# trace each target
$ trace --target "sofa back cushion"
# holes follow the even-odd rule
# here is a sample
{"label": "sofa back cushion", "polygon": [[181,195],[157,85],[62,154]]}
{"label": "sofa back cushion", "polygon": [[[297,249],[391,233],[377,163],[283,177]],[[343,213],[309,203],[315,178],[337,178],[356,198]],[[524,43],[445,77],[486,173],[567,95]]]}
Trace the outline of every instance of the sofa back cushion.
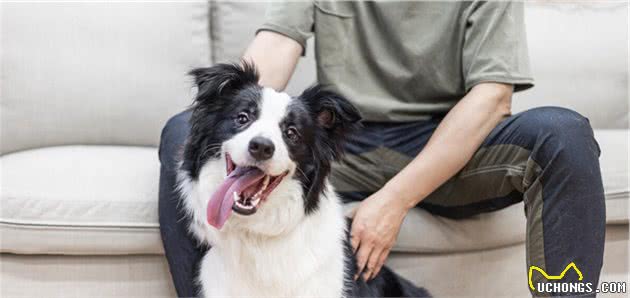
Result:
{"label": "sofa back cushion", "polygon": [[[628,49],[627,42],[628,30],[627,3],[618,2],[614,3],[608,2],[568,3],[564,1],[545,1],[528,1],[525,9],[530,58],[536,86],[528,91],[516,94],[514,101],[514,111],[518,112],[532,107],[553,105],[571,108],[590,118],[592,125],[596,128],[628,128]],[[240,57],[253,36],[256,29],[264,20],[266,2],[223,2],[213,2],[211,23],[214,55],[215,61],[231,61]],[[288,89],[289,93],[297,93],[316,80],[312,46],[307,51],[307,56],[301,61]]]}
{"label": "sofa back cushion", "polygon": [[1,85],[1,154],[23,149],[66,144],[113,144],[152,146],[157,144],[162,126],[169,116],[186,107],[191,101],[191,81],[185,74],[191,67],[209,64],[208,7],[207,3],[159,3],[155,2],[127,3],[123,2],[105,3],[48,2],[40,3],[1,3],[2,80]]}
{"label": "sofa back cushion", "polygon": [[557,105],[574,109],[589,118],[594,128],[628,128],[628,2],[595,1],[587,2],[544,1],[532,1],[527,4],[525,12],[531,64],[536,87],[516,95],[513,108],[517,111],[536,106]]}

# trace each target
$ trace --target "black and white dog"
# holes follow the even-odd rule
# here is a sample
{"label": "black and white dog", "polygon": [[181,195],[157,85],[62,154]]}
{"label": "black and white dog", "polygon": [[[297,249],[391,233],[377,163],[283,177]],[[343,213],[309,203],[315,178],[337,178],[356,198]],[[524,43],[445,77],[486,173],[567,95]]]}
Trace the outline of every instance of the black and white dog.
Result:
{"label": "black and white dog", "polygon": [[250,63],[236,64],[220,64],[213,67],[192,70],[198,89],[191,118],[191,131],[185,146],[178,179],[184,206],[190,216],[190,232],[202,242],[212,246],[200,264],[198,280],[204,297],[277,297],[428,296],[427,292],[396,275],[386,268],[371,282],[353,281],[356,268],[354,257],[348,245],[347,226],[340,201],[328,180],[331,163],[341,155],[343,138],[358,124],[360,117],[356,109],[340,95],[313,86],[297,98],[258,85],[258,73]]}

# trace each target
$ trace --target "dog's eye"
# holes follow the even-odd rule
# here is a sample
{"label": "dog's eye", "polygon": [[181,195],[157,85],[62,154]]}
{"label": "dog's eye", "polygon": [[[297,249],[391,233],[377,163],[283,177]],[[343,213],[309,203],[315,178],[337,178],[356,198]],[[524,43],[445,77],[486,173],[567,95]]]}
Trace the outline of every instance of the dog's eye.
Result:
{"label": "dog's eye", "polygon": [[296,128],[291,126],[285,132],[287,138],[292,141],[295,142],[299,139],[299,136]]}
{"label": "dog's eye", "polygon": [[236,123],[240,125],[243,125],[249,122],[249,116],[247,113],[243,112],[242,112],[238,114],[236,118]]}

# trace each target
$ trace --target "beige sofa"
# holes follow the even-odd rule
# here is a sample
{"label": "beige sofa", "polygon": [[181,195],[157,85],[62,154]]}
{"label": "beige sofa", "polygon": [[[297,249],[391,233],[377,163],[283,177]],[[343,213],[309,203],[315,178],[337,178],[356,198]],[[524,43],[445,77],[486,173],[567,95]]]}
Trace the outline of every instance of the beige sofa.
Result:
{"label": "beige sofa", "polygon": [[[159,168],[156,146],[161,128],[169,116],[187,107],[193,95],[191,80],[184,75],[190,67],[237,59],[264,16],[264,3],[205,2],[99,3],[0,3],[1,22],[1,105],[0,290],[1,297],[87,297],[104,296],[152,297],[175,296],[161,246],[157,220],[157,188]],[[585,2],[538,1],[527,3],[526,17],[532,66],[538,86],[514,98],[515,111],[542,105],[559,105],[573,108],[590,118],[603,152],[601,158],[607,202],[607,239],[602,281],[628,280],[628,29],[627,2]],[[505,297],[528,297],[524,246],[525,232],[523,206],[519,204],[501,211],[460,221],[438,218],[418,209],[407,217],[389,264],[403,275],[429,288],[436,296]],[[315,80],[312,48],[301,62],[288,90],[294,94]]]}

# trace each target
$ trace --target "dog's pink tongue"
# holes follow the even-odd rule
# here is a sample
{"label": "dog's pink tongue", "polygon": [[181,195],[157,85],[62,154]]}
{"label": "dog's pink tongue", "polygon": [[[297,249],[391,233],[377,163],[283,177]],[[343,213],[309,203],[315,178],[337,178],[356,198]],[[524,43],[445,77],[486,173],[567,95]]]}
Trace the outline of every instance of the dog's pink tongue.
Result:
{"label": "dog's pink tongue", "polygon": [[208,223],[218,229],[221,229],[224,224],[232,213],[232,207],[234,203],[234,192],[239,194],[243,192],[243,190],[252,185],[264,177],[265,173],[256,168],[250,167],[236,167],[233,172],[229,175],[211,197],[207,207],[207,219]]}

